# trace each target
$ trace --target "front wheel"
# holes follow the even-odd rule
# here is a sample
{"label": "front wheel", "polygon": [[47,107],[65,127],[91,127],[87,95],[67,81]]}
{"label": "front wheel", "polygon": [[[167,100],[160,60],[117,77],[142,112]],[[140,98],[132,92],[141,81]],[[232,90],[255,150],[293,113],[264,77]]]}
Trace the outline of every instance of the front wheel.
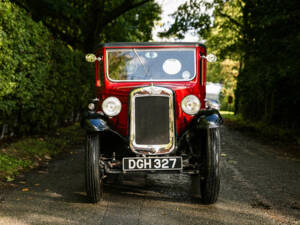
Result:
{"label": "front wheel", "polygon": [[219,169],[220,153],[220,137],[219,128],[212,128],[207,130],[206,141],[206,145],[205,149],[203,149],[202,153],[202,157],[201,164],[202,166],[200,178],[200,183],[202,202],[206,204],[211,204],[216,202],[219,194],[220,186],[220,173]]}
{"label": "front wheel", "polygon": [[103,192],[103,185],[102,174],[100,170],[99,162],[100,150],[99,136],[97,135],[87,135],[86,145],[85,156],[85,183],[87,195],[90,202],[95,203],[99,202],[102,198]]}

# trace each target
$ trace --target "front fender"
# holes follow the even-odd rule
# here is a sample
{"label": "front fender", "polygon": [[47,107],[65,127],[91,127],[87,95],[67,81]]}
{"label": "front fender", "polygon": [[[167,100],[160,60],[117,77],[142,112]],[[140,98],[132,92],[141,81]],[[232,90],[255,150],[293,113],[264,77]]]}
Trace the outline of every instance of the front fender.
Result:
{"label": "front fender", "polygon": [[81,127],[87,131],[87,133],[108,133],[116,135],[120,138],[125,142],[127,143],[128,142],[127,138],[124,137],[115,131],[111,129],[107,123],[107,119],[109,119],[105,115],[90,111],[89,111],[85,113],[81,121]]}
{"label": "front fender", "polygon": [[[193,119],[182,136],[179,138],[178,145],[179,149],[183,149],[187,154],[198,155],[200,154],[200,149],[203,149],[202,142],[204,144],[203,140],[206,140],[209,129],[219,128],[223,122],[222,116],[220,114],[218,110],[214,109],[205,109],[207,110],[202,110],[196,115],[195,115]],[[192,147],[192,149],[186,149],[185,146],[186,146],[188,142]],[[202,147],[199,148],[200,144]]]}
{"label": "front fender", "polygon": [[100,132],[111,129],[108,127],[105,116],[102,115],[95,112],[87,111],[89,112],[85,113],[81,121],[81,127],[84,129],[88,132]]}
{"label": "front fender", "polygon": [[217,128],[221,126],[222,123],[223,125],[223,119],[218,110],[214,109],[206,109],[208,110],[203,110],[198,113],[193,120],[191,124],[192,126],[192,128],[197,129]]}
{"label": "front fender", "polygon": [[118,133],[109,127],[108,123],[108,119],[105,115],[90,111],[85,113],[81,121],[81,127],[86,130],[87,134],[96,134],[100,136],[101,150],[101,154],[102,154],[106,157],[112,157],[113,152],[115,152],[117,156],[125,155],[129,155],[133,152],[129,151],[129,147],[128,138],[122,136]]}

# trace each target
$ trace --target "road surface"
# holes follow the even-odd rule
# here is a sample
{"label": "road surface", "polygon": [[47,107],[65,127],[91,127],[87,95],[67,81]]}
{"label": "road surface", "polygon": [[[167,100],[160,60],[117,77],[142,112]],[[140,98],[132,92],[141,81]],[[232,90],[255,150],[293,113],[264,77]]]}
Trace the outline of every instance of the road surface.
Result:
{"label": "road surface", "polygon": [[146,225],[151,224],[155,225],[174,224],[182,225],[201,224],[235,224],[239,225],[254,224],[300,224],[300,160],[295,156],[278,151],[278,147],[271,146],[260,142],[237,131],[223,127],[222,134],[221,190],[218,202],[213,205],[204,205],[196,198],[191,195],[197,195],[196,186],[188,175],[157,175],[117,176],[106,179],[103,201],[97,204],[87,204],[84,189],[83,162],[83,149],[74,150],[72,154],[51,162],[46,166],[30,173],[17,180],[18,187],[0,194],[0,225],[27,225],[100,224],[107,225],[111,224]]}

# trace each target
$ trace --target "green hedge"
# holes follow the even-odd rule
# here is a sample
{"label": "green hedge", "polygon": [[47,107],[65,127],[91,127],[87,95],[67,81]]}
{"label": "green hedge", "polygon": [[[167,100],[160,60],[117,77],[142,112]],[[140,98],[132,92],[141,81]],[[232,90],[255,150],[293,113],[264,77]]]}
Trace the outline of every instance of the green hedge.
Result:
{"label": "green hedge", "polygon": [[41,23],[35,23],[27,13],[8,1],[1,1],[0,4],[0,112],[0,129],[5,123],[15,134],[22,134],[35,133],[54,128],[63,125],[64,123],[74,121],[91,96],[91,89],[93,81],[93,77],[92,66],[88,64],[84,61],[84,54],[78,50],[74,50],[59,40],[55,40],[45,26]]}
{"label": "green hedge", "polygon": [[247,19],[248,24],[250,24],[244,32],[245,40],[245,47],[244,66],[238,77],[236,96],[236,106],[237,112],[242,114],[244,118],[253,121],[260,121],[268,124],[277,125],[283,128],[288,128],[300,131],[300,78],[299,74],[300,68],[300,49],[299,8],[296,7],[298,1],[275,1],[269,0],[259,1],[255,1],[247,2],[245,9],[249,13],[244,13]]}

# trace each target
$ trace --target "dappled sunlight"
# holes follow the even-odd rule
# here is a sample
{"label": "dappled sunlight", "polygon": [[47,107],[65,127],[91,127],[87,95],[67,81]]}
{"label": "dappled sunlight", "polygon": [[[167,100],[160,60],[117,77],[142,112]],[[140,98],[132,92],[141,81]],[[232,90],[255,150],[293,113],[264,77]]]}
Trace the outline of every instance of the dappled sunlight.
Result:
{"label": "dappled sunlight", "polygon": [[[81,174],[79,183],[75,173],[70,179],[71,184],[53,186],[52,182],[47,185],[43,184],[39,186],[29,187],[29,191],[23,192],[19,189],[14,192],[15,194],[7,197],[4,202],[0,204],[0,210],[1,222],[5,220],[9,224],[52,224],[56,225],[65,224],[83,224],[98,218],[98,221],[111,221],[107,224],[117,224],[129,220],[132,225],[138,222],[141,224],[199,224],[195,221],[205,221],[206,224],[253,224],[253,221],[269,224],[287,223],[294,220],[292,218],[288,218],[279,211],[272,209],[265,209],[251,205],[252,201],[251,193],[243,193],[249,197],[234,198],[234,191],[231,187],[233,181],[236,185],[240,185],[240,179],[232,181],[226,177],[222,180],[222,187],[219,199],[216,204],[210,205],[205,205],[201,203],[201,199],[196,199],[192,197],[192,181],[189,175],[163,175],[159,174],[130,176],[128,175],[120,175],[112,178],[105,181],[104,192],[104,198],[99,204],[87,204]],[[48,175],[40,174],[38,179],[47,176],[51,181],[56,175],[49,171]],[[222,169],[226,170],[226,174],[231,175],[232,172],[230,167],[223,166]],[[34,179],[30,178],[28,183],[35,183]],[[58,178],[56,182],[63,179]]]}

